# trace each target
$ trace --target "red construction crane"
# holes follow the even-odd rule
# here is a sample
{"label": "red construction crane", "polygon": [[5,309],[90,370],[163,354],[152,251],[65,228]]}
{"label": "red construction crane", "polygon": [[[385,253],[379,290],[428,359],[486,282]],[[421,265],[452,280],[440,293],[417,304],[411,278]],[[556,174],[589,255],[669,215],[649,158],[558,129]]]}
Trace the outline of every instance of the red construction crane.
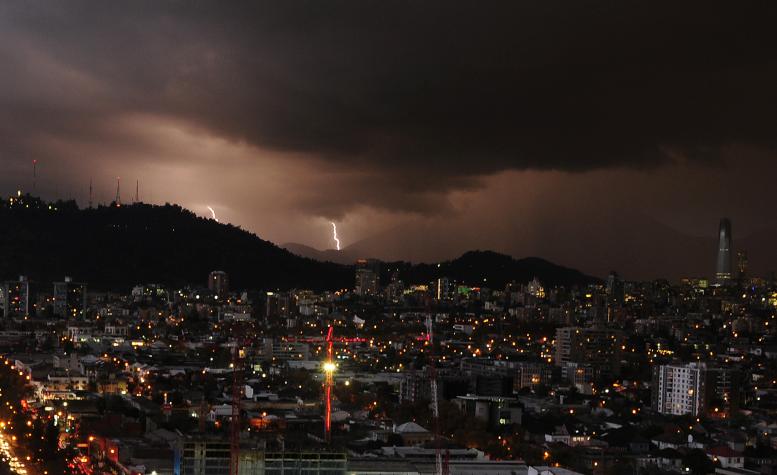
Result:
{"label": "red construction crane", "polygon": [[327,443],[331,443],[331,402],[332,390],[334,386],[334,380],[333,375],[337,368],[333,354],[333,345],[335,341],[346,344],[351,343],[362,343],[368,341],[364,338],[358,338],[342,337],[334,338],[333,333],[334,327],[330,326],[325,339],[316,338],[289,340],[286,341],[304,341],[319,342],[326,341],[327,347],[327,355],[323,367],[325,378],[324,390],[325,406],[324,427],[325,439]]}
{"label": "red construction crane", "polygon": [[323,366],[325,374],[325,418],[324,422],[325,436],[326,443],[331,443],[331,392],[333,385],[333,374],[336,368],[336,366],[333,360],[333,327],[330,326],[326,337],[327,347],[327,358]]}
{"label": "red construction crane", "polygon": [[[298,337],[291,336],[283,338],[285,339],[283,340],[290,343],[294,342],[305,343],[321,343],[328,342],[328,336],[308,336]],[[340,337],[333,340],[335,341],[345,343],[365,343],[369,341],[367,338],[359,337]]]}

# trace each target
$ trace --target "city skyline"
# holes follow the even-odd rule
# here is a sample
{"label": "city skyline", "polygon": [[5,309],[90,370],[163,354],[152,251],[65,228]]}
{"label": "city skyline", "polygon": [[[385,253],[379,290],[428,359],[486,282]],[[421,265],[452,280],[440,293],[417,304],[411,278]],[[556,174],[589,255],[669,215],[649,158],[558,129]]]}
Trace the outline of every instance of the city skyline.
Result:
{"label": "city skyline", "polygon": [[6,0],[0,8],[0,475],[777,475],[777,216],[773,205],[777,162],[777,2],[412,0]]}

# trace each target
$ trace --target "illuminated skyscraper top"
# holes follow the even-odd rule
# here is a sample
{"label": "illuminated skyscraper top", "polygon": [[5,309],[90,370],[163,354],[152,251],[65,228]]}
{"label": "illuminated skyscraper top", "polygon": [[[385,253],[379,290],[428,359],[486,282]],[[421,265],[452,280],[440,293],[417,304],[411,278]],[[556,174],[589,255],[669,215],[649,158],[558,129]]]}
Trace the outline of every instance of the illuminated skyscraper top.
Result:
{"label": "illuminated skyscraper top", "polygon": [[716,273],[716,283],[723,284],[729,281],[732,277],[732,257],[733,245],[731,227],[731,222],[727,217],[720,220],[719,233],[719,239],[717,260]]}

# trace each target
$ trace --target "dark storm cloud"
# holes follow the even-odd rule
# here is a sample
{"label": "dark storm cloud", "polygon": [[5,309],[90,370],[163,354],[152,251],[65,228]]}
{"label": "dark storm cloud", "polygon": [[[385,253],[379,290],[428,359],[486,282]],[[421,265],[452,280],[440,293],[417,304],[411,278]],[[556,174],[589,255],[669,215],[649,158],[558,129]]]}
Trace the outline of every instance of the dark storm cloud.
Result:
{"label": "dark storm cloud", "polygon": [[115,128],[115,119],[134,114],[180,121],[198,131],[265,150],[290,152],[315,159],[315,166],[343,172],[325,198],[304,194],[299,203],[310,211],[331,216],[358,203],[373,207],[427,212],[446,208],[445,192],[476,187],[480,176],[510,169],[546,169],[578,171],[615,167],[653,167],[675,159],[714,161],[720,148],[735,143],[772,148],[774,143],[777,71],[773,25],[777,19],[772,3],[746,2],[390,1],[154,2],[7,2],[0,7],[0,53],[5,72],[0,79],[0,135],[5,141],[4,156],[56,155],[59,141],[100,141],[103,148],[144,148]]}

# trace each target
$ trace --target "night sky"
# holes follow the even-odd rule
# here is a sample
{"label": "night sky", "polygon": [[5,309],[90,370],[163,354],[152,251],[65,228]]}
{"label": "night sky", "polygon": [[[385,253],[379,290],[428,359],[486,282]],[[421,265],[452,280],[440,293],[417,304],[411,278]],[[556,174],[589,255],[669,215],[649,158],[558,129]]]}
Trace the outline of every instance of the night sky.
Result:
{"label": "night sky", "polygon": [[131,201],[138,179],[143,202],[176,202],[204,216],[212,205],[219,217],[277,243],[298,242],[320,248],[332,247],[330,220],[337,221],[343,246],[356,245],[379,257],[424,260],[448,259],[468,249],[493,249],[519,257],[536,255],[601,276],[613,268],[630,278],[712,274],[715,236],[720,216],[732,218],[735,244],[745,243],[754,272],[777,269],[775,194],[777,127],[777,4],[771,2],[549,1],[295,1],[255,2],[217,1],[25,1],[0,2],[0,193],[32,189],[32,159],[39,160],[36,192],[46,198],[74,198],[86,206],[91,178],[97,203],[113,200],[117,176],[122,176],[122,199]]}

